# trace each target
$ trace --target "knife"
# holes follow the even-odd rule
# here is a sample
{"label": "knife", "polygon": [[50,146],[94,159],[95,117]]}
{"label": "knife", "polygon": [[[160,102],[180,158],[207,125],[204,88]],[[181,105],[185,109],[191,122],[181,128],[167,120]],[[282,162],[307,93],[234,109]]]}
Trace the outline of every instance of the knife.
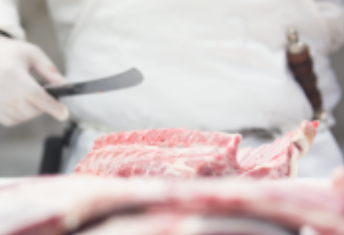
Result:
{"label": "knife", "polygon": [[108,77],[84,82],[74,83],[65,84],[57,86],[44,86],[45,90],[56,99],[66,96],[71,96],[87,94],[98,93],[106,92],[131,87],[139,84],[143,81],[143,77],[141,73],[135,68],[126,71],[122,73]]}

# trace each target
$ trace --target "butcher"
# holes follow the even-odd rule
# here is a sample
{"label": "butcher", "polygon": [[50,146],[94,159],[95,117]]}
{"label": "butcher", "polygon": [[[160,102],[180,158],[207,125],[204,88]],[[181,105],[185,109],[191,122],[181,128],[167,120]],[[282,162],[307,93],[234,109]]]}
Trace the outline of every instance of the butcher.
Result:
{"label": "butcher", "polygon": [[[65,173],[72,172],[79,161],[83,159],[100,133],[124,131],[138,129],[180,127],[205,131],[217,131],[243,133],[243,145],[255,147],[272,141],[279,134],[288,132],[313,116],[313,111],[309,101],[288,69],[286,59],[286,29],[291,26],[297,29],[302,40],[309,46],[314,62],[314,67],[328,120],[321,128],[310,152],[299,161],[299,177],[328,177],[334,168],[342,164],[342,154],[329,128],[335,124],[332,112],[340,100],[341,92],[329,60],[329,54],[339,49],[344,42],[344,8],[340,0],[215,0],[80,0],[76,1],[54,0],[47,1],[65,59],[66,75],[60,74],[51,61],[41,49],[25,40],[25,33],[21,27],[16,2],[12,0],[0,0],[0,124],[10,127],[34,118],[45,112],[61,121],[69,119],[78,122],[78,130],[74,132],[68,155],[62,169]],[[48,84],[85,81],[120,73],[135,66],[144,75],[144,82],[138,86],[127,89],[99,94],[78,96],[56,100],[45,92],[39,84],[29,73],[32,69]]]}

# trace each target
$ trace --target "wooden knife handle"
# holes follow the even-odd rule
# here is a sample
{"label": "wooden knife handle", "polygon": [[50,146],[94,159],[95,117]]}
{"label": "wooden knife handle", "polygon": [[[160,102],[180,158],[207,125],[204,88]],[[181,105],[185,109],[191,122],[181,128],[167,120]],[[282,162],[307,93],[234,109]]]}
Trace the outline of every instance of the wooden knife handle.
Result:
{"label": "wooden knife handle", "polygon": [[317,87],[317,78],[313,70],[313,62],[309,50],[308,46],[304,45],[304,49],[299,53],[295,54],[288,51],[287,52],[288,65],[294,77],[301,87],[305,93],[315,112],[322,109],[322,100],[321,95]]}

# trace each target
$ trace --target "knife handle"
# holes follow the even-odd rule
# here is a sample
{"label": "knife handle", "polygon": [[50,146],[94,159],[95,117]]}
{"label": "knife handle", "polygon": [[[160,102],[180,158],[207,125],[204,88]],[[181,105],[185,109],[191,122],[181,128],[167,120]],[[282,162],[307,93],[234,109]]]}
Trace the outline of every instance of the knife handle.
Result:
{"label": "knife handle", "polygon": [[58,94],[57,94],[52,90],[46,88],[46,90],[45,88],[46,92],[54,98],[57,99],[59,98]]}
{"label": "knife handle", "polygon": [[58,94],[55,94],[57,93],[53,91],[55,90],[51,88],[53,87],[48,87],[50,86],[43,82],[38,81],[40,82],[38,82],[45,91],[54,98],[57,99],[59,98]]}
{"label": "knife handle", "polygon": [[287,54],[289,67],[294,76],[296,80],[302,88],[310,102],[314,110],[319,110],[322,106],[322,102],[321,95],[317,87],[317,79],[315,74],[313,71],[313,62],[310,56],[308,47],[306,45],[304,49],[300,54],[293,54],[289,53]]}
{"label": "knife handle", "polygon": [[292,28],[288,30],[288,35],[289,43],[287,53],[288,66],[293,75],[295,79],[299,84],[312,106],[314,113],[313,119],[322,119],[324,114],[321,94],[317,86],[317,78],[315,73],[313,69],[313,61],[310,52],[309,47],[305,44],[299,41],[297,32]]}
{"label": "knife handle", "polygon": [[52,96],[56,99],[61,98],[59,97],[64,96],[71,95],[77,93],[77,86],[71,85],[65,85],[67,86],[55,87],[45,87],[46,92]]}

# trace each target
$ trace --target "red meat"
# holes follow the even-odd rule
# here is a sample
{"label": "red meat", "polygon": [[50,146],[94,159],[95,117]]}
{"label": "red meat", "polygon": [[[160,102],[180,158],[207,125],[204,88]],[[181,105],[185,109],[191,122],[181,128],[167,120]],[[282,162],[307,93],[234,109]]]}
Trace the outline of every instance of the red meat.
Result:
{"label": "red meat", "polygon": [[[318,184],[310,184],[288,180],[262,181],[249,181],[242,179],[220,178],[197,179],[190,181],[167,181],[163,179],[155,178],[145,179],[141,177],[128,179],[112,178],[105,179],[101,177],[87,176],[63,176],[54,178],[45,178],[19,184],[0,190],[0,235],[22,235],[33,234],[48,235],[79,234],[104,229],[103,224],[108,222],[110,231],[103,233],[99,232],[92,234],[137,234],[137,229],[142,229],[139,234],[170,234],[174,235],[185,234],[192,235],[209,234],[218,234],[233,235],[233,227],[227,228],[223,225],[231,222],[231,218],[250,218],[266,221],[296,231],[305,225],[310,226],[317,231],[319,235],[344,235],[344,196],[329,186]],[[256,234],[243,231],[247,226],[236,223],[244,234]],[[125,226],[121,226],[122,222],[133,221]],[[342,188],[341,182],[337,180],[337,188]]]}
{"label": "red meat", "polygon": [[210,146],[222,148],[231,148],[236,145],[240,142],[240,135],[232,135],[223,133],[211,132],[203,132],[191,130],[183,129],[172,129],[145,130],[141,130],[129,132],[123,132],[112,134],[107,135],[99,137],[95,142],[93,149],[99,149],[107,146],[128,145],[143,145],[163,147],[181,147]]}
{"label": "red meat", "polygon": [[303,122],[300,128],[287,134],[282,138],[277,140],[271,144],[262,146],[256,149],[240,149],[237,155],[237,149],[241,139],[240,135],[230,135],[222,133],[209,133],[179,129],[174,129],[125,132],[101,137],[96,141],[93,150],[77,166],[75,172],[79,174],[92,174],[106,177],[111,176],[125,177],[136,176],[156,176],[168,178],[191,178],[199,176],[237,176],[253,178],[282,178],[296,175],[296,161],[308,151],[316,135],[317,122]]}

